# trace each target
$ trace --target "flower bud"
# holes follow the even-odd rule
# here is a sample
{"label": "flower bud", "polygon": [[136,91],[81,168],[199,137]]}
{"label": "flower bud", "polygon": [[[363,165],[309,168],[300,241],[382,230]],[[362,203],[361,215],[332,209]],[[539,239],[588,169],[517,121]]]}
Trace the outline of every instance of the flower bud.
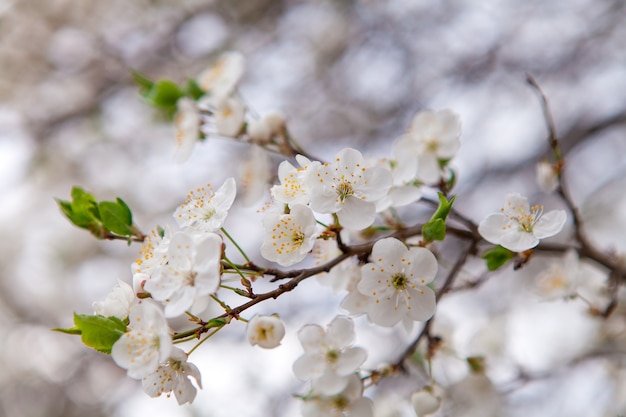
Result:
{"label": "flower bud", "polygon": [[261,145],[266,144],[270,141],[272,134],[271,130],[265,119],[258,120],[251,120],[248,124],[247,128],[247,132],[252,142]]}
{"label": "flower bud", "polygon": [[118,283],[107,296],[103,301],[94,302],[93,307],[95,314],[107,317],[116,317],[120,319],[124,319],[129,316],[129,311],[135,300],[135,294],[132,287],[128,284],[122,281],[118,281]]}
{"label": "flower bud", "polygon": [[547,193],[551,193],[557,188],[558,184],[558,178],[554,168],[549,162],[545,161],[541,161],[536,165],[536,170],[537,180],[540,187],[543,191]]}
{"label": "flower bud", "polygon": [[425,416],[436,412],[439,408],[441,403],[441,398],[434,396],[431,392],[425,391],[420,391],[412,394],[411,399],[411,403],[418,417]]}
{"label": "flower bud", "polygon": [[246,331],[248,340],[252,346],[256,345],[266,349],[271,349],[279,346],[281,341],[285,334],[285,328],[283,323],[277,315],[267,316],[262,316],[256,315],[248,322]]}

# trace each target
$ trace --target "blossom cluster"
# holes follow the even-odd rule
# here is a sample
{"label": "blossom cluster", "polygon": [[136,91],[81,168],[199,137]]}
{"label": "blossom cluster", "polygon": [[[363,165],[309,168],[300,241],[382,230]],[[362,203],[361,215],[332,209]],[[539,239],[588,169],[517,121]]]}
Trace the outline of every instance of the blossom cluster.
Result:
{"label": "blossom cluster", "polygon": [[[407,131],[391,144],[390,158],[368,158],[354,148],[341,149],[327,162],[315,160],[291,146],[287,154],[294,158],[279,163],[276,183],[270,189],[270,201],[262,212],[263,240],[258,249],[264,260],[287,268],[304,261],[307,257],[316,258],[318,282],[332,287],[335,293],[346,292],[340,306],[349,316],[365,315],[370,324],[387,328],[401,324],[410,333],[415,323],[428,321],[435,314],[438,296],[435,283],[440,267],[431,243],[444,237],[412,240],[401,234],[376,235],[376,226],[381,225],[381,230],[402,230],[402,226],[387,220],[397,215],[396,209],[418,201],[429,188],[447,192],[454,186],[455,175],[449,163],[459,150],[461,130],[459,117],[449,110],[417,112]],[[93,304],[95,315],[117,318],[126,325],[126,331],[112,344],[111,357],[132,378],[141,379],[144,391],[151,396],[174,394],[179,404],[192,402],[201,386],[200,369],[187,361],[188,353],[173,344],[174,335],[167,320],[185,315],[201,327],[189,333],[190,340],[207,332],[210,322],[200,318],[212,301],[220,305],[226,313],[219,317],[247,321],[246,335],[249,343],[267,350],[279,347],[288,330],[278,315],[255,315],[247,319],[241,313],[258,302],[252,282],[265,275],[279,275],[251,261],[223,226],[238,193],[235,178],[228,178],[215,192],[210,186],[193,189],[173,214],[177,227],[158,228],[144,239],[139,258],[131,266],[133,286],[120,281],[105,300]],[[304,352],[292,365],[295,376],[311,384],[309,392],[302,396],[304,417],[337,416],[373,417],[373,402],[364,396],[364,372],[360,369],[367,357],[367,350],[354,346],[356,335],[352,318],[339,314],[324,328],[316,324],[307,324],[296,333]],[[284,116],[274,113],[252,120],[235,91],[244,73],[244,56],[230,51],[198,77],[197,82],[204,95],[197,100],[186,97],[179,99],[175,120],[178,161],[186,159],[199,138],[216,134],[247,141],[262,149],[289,144]],[[544,211],[543,206],[530,206],[525,196],[510,192],[501,211],[485,218],[476,229],[484,240],[513,252],[524,252],[537,246],[540,240],[558,234],[566,223],[565,210]],[[441,399],[427,390],[413,394],[413,407],[420,416],[437,411]],[[558,294],[572,296],[576,280],[559,281],[557,267],[542,278],[545,287],[562,287]],[[220,299],[221,288],[247,298],[236,313]],[[453,200],[444,199],[450,206],[438,209],[431,220],[434,227],[444,227]],[[225,255],[230,241],[247,261],[236,265]],[[347,242],[366,236],[378,236],[364,243],[366,249],[351,252]],[[225,270],[235,275],[243,287],[223,286]]]}

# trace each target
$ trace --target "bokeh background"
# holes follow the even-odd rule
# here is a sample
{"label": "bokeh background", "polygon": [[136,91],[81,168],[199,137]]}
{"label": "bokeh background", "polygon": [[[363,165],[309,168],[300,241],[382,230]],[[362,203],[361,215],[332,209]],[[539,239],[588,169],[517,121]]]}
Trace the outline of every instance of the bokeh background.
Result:
{"label": "bokeh background", "polygon": [[[459,175],[457,209],[476,221],[501,206],[505,192],[517,191],[554,209],[563,203],[541,192],[534,179],[535,162],[548,154],[547,135],[538,95],[525,81],[528,73],[538,81],[548,98],[567,161],[566,176],[576,203],[584,209],[589,233],[603,250],[626,251],[626,180],[626,3],[621,0],[438,1],[414,0],[319,0],[164,1],[160,0],[0,0],[0,415],[10,417],[182,416],[298,416],[298,403],[289,396],[306,388],[291,375],[291,362],[301,354],[295,334],[301,323],[328,323],[340,298],[312,279],[291,295],[255,312],[281,312],[290,325],[283,347],[269,352],[248,347],[241,324],[225,330],[191,360],[202,369],[204,387],[192,406],[178,407],[173,399],[150,399],[109,358],[83,347],[77,338],[49,331],[52,327],[72,325],[72,312],[90,313],[92,301],[103,299],[118,279],[130,281],[130,264],[139,250],[122,242],[99,242],[62,219],[54,198],[68,198],[72,185],[80,185],[102,199],[123,198],[133,209],[137,224],[145,231],[171,222],[171,214],[191,188],[210,182],[217,187],[228,176],[238,176],[250,153],[246,146],[215,137],[199,144],[186,164],[173,163],[173,127],[140,100],[130,70],[178,81],[195,77],[223,50],[239,50],[247,57],[247,72],[238,91],[253,113],[282,110],[296,139],[312,153],[324,158],[349,145],[373,157],[389,157],[390,145],[407,127],[416,110],[450,108],[461,116],[464,144],[453,164]],[[460,357],[481,349],[499,358],[489,377],[498,384],[498,405],[493,415],[614,416],[626,413],[626,310],[622,306],[606,321],[589,316],[584,302],[533,302],[525,283],[551,260],[539,258],[534,268],[499,274],[478,289],[454,294],[440,304],[440,331]],[[401,329],[375,331],[361,317],[358,343],[371,347],[369,365],[393,360],[410,337]],[[396,378],[377,390],[377,416],[412,416],[405,399],[419,384],[409,378]],[[258,254],[260,207],[237,205],[226,226],[252,255]],[[462,379],[461,365],[451,358],[437,371],[450,385]],[[606,272],[590,266],[589,276],[601,281]],[[477,274],[470,264],[464,275],[470,280]],[[453,408],[440,415],[458,415]]]}

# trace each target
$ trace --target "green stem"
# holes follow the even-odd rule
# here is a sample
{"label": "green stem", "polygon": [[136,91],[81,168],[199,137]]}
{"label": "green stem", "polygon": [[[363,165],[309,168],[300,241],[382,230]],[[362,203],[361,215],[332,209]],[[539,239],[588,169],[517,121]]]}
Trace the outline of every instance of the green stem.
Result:
{"label": "green stem", "polygon": [[222,226],[221,230],[224,234],[238,250],[247,262],[250,263],[252,262],[243,250],[224,228]]}
{"label": "green stem", "polygon": [[193,350],[194,351],[202,344],[207,340],[218,332],[222,327],[216,327],[214,331],[210,332],[206,337],[201,340],[192,348],[190,350],[187,354],[188,356],[192,354]]}

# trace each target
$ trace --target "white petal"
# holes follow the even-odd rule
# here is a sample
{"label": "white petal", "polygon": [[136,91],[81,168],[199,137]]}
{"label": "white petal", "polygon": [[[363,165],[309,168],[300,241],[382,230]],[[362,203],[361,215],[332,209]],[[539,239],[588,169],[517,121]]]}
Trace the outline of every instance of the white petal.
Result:
{"label": "white petal", "polygon": [[315,391],[323,395],[328,396],[332,396],[341,393],[346,387],[348,385],[349,379],[345,376],[338,375],[332,372],[327,370],[322,376],[312,381],[312,386]]}
{"label": "white petal", "polygon": [[562,229],[567,219],[566,211],[562,210],[554,210],[542,215],[534,226],[533,229],[533,234],[539,239],[541,239],[553,236],[559,233]]}
{"label": "white petal", "polygon": [[521,252],[532,248],[538,245],[539,241],[533,233],[525,232],[524,231],[510,230],[501,237],[499,244],[504,247],[512,251],[517,252]]}
{"label": "white petal", "polygon": [[337,374],[342,375],[348,375],[354,373],[365,361],[367,357],[367,352],[363,349],[358,347],[354,347],[349,349],[342,353],[340,357],[335,364]]}
{"label": "white petal", "polygon": [[293,372],[296,377],[302,380],[310,380],[317,377],[321,376],[326,368],[326,365],[323,357],[313,356],[305,354],[297,359],[294,363],[292,367]]}
{"label": "white petal", "polygon": [[438,267],[437,259],[431,251],[425,248],[411,248],[407,257],[411,257],[413,264],[411,270],[414,273],[417,280],[416,284],[426,284],[432,282],[437,273]]}
{"label": "white petal", "polygon": [[371,225],[374,221],[376,214],[376,207],[374,203],[365,201],[355,197],[348,197],[345,201],[342,209],[337,214],[341,225],[347,229],[356,230],[363,229]]}
{"label": "white petal", "polygon": [[328,325],[327,336],[327,342],[335,349],[340,349],[352,345],[355,340],[354,323],[350,318],[343,316],[338,316]]}
{"label": "white petal", "polygon": [[427,153],[419,156],[418,165],[418,170],[417,177],[424,182],[428,184],[434,184],[439,180],[440,176],[440,172],[439,163],[435,154]]}
{"label": "white petal", "polygon": [[509,221],[507,217],[500,213],[493,213],[488,216],[480,222],[478,229],[479,232],[482,237],[489,242],[495,244],[499,244],[505,232],[508,228]]}
{"label": "white petal", "polygon": [[303,326],[298,332],[298,338],[302,345],[305,352],[316,352],[321,351],[323,342],[325,344],[326,335],[325,331],[319,326],[314,324]]}
{"label": "white petal", "polygon": [[362,397],[350,403],[349,407],[349,417],[374,417],[373,410],[373,406],[372,401],[368,398]]}
{"label": "white petal", "polygon": [[504,207],[505,213],[509,214],[514,217],[518,217],[521,213],[530,213],[530,206],[527,198],[523,196],[518,193],[508,193],[505,197],[505,205]]}
{"label": "white petal", "polygon": [[435,293],[428,287],[423,286],[423,287],[418,286],[416,289],[407,289],[407,292],[411,295],[411,299],[408,300],[410,308],[408,314],[414,321],[425,321],[431,318],[436,309],[436,300]]}

